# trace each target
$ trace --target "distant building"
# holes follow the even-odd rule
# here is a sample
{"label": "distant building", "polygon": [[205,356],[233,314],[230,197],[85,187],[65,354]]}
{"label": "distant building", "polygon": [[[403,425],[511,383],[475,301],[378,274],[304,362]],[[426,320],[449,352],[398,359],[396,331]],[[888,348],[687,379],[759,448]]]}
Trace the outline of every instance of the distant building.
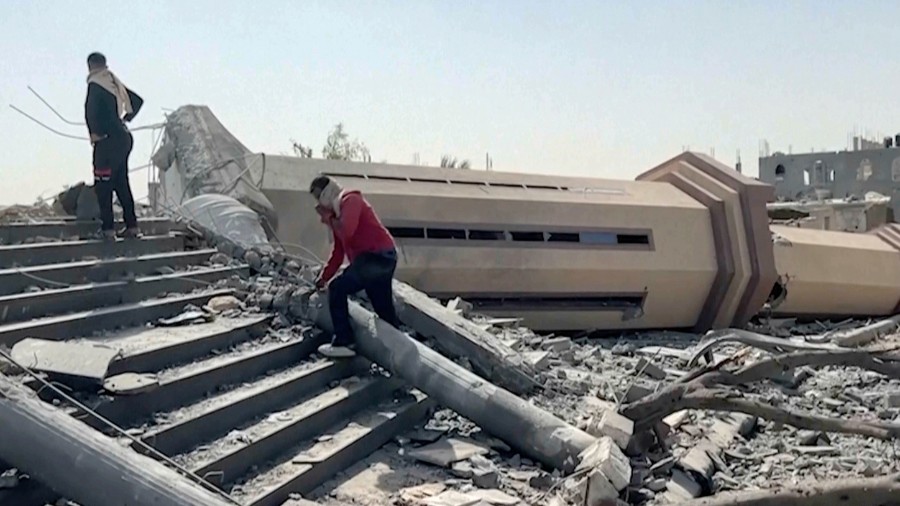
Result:
{"label": "distant building", "polygon": [[[900,189],[900,150],[896,146],[895,140],[886,138],[883,144],[854,137],[854,149],[848,151],[789,154],[778,152],[770,156],[764,156],[759,159],[759,180],[775,185],[777,197],[782,200],[794,200],[831,197],[840,198],[851,196],[863,197],[866,192],[874,191],[893,198]],[[896,139],[900,142],[900,134]]]}

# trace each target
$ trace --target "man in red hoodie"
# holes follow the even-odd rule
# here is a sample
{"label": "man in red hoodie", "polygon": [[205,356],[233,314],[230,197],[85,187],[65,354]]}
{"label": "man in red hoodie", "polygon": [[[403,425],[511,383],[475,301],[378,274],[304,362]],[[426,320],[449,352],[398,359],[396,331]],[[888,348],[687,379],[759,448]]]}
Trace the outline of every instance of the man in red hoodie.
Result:
{"label": "man in red hoodie", "polygon": [[[333,238],[333,249],[327,262],[316,281],[316,288],[322,289],[328,286],[329,305],[334,334],[331,344],[319,348],[322,354],[333,357],[346,357],[353,356],[354,337],[350,322],[347,296],[365,290],[376,314],[384,321],[396,327],[400,325],[393,303],[392,281],[397,262],[397,255],[394,240],[380,221],[370,204],[365,200],[359,191],[344,190],[337,182],[326,176],[317,176],[310,185],[310,192],[318,202],[316,209],[323,223],[330,228]],[[350,264],[340,275],[334,277],[346,257]]]}

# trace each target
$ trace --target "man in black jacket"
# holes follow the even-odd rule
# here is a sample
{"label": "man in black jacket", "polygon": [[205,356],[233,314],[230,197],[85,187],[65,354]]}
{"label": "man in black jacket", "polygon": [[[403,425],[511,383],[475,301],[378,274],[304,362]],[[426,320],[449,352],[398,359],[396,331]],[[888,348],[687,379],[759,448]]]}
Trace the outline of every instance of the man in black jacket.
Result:
{"label": "man in black jacket", "polygon": [[135,210],[135,205],[128,177],[128,160],[133,144],[133,139],[125,124],[136,116],[143,104],[142,98],[130,90],[107,68],[105,56],[99,53],[92,53],[87,60],[89,72],[87,96],[85,106],[85,116],[93,149],[94,182],[101,216],[101,235],[106,239],[115,239],[113,208],[113,192],[117,195],[119,202],[123,209],[125,228],[119,235],[128,238],[140,237]]}

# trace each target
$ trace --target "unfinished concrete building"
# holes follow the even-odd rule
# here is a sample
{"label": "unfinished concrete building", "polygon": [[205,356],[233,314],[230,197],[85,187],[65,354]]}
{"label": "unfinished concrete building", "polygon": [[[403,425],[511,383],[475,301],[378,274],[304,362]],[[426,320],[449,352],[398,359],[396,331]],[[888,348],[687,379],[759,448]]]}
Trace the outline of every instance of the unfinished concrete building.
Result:
{"label": "unfinished concrete building", "polygon": [[900,148],[897,144],[900,140],[900,134],[889,142],[877,143],[854,137],[854,146],[852,150],[790,154],[780,152],[759,158],[759,180],[774,186],[776,197],[783,200],[797,200],[813,198],[844,198],[850,196],[862,197],[868,192],[877,192],[892,198],[894,213],[897,214],[897,193],[900,189]]}

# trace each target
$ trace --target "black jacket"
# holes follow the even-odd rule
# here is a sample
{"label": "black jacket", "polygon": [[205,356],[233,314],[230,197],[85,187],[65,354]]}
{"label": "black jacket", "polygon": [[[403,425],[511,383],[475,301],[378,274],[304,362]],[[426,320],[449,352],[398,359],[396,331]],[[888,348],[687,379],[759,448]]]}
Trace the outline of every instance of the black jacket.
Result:
{"label": "black jacket", "polygon": [[143,99],[129,89],[126,89],[131,103],[133,112],[126,115],[124,119],[119,118],[116,97],[111,93],[96,83],[89,83],[85,106],[85,118],[90,133],[101,136],[116,137],[127,132],[124,123],[132,120],[139,112],[143,104]]}

